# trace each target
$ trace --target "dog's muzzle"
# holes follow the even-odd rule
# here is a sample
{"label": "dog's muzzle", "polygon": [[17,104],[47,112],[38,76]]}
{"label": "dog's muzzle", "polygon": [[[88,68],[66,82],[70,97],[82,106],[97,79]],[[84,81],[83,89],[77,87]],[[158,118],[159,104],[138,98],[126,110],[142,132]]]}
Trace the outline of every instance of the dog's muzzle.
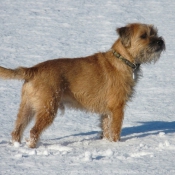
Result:
{"label": "dog's muzzle", "polygon": [[162,37],[158,37],[160,38],[152,38],[150,45],[153,49],[154,48],[155,51],[157,52],[165,50],[165,43]]}

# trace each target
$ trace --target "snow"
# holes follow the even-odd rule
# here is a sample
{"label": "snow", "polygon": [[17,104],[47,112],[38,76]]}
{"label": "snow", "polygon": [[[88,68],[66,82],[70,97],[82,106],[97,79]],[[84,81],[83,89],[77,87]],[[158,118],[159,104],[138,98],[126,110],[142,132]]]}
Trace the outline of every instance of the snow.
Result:
{"label": "snow", "polygon": [[14,142],[14,147],[20,148],[18,147],[20,147],[20,143],[18,142]]}
{"label": "snow", "polygon": [[22,82],[13,80],[0,80],[0,174],[4,175],[21,174],[32,174],[39,175],[50,174],[54,175],[59,174],[68,175],[94,174],[99,175],[106,174],[132,174],[171,175],[175,174],[174,158],[175,156],[175,123],[174,119],[175,83],[175,64],[174,60],[175,54],[175,29],[175,22],[174,18],[175,0],[160,0],[156,1],[148,0],[137,1],[129,0],[118,1],[114,0],[100,0],[95,1],[89,0],[61,0],[23,1],[19,0],[13,1],[9,0],[1,1],[0,10],[0,65],[3,66],[13,68],[20,66],[31,66],[42,61],[59,57],[72,57],[86,56],[99,51],[104,51],[108,50],[117,38],[115,30],[120,27],[132,22],[138,22],[154,24],[158,29],[161,36],[165,39],[166,45],[166,51],[162,54],[160,59],[156,64],[144,65],[142,67],[143,75],[137,86],[135,97],[128,104],[125,111],[125,116],[121,138],[121,142],[113,143],[99,139],[100,132],[98,115],[82,112],[67,108],[63,117],[58,116],[51,127],[45,131],[36,149],[29,149],[26,144],[25,139],[28,135],[32,124],[26,130],[21,144],[17,143],[13,146],[10,141],[11,137],[10,134],[13,129],[20,100],[20,91]]}

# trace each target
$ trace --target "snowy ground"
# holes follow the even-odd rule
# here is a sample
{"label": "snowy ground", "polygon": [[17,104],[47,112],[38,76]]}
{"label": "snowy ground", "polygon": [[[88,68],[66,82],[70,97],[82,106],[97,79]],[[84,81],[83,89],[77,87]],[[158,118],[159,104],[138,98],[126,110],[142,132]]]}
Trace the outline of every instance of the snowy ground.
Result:
{"label": "snowy ground", "polygon": [[[135,96],[126,109],[121,142],[115,143],[111,143],[104,140],[99,140],[99,136],[100,128],[98,127],[99,119],[97,115],[68,109],[63,117],[58,116],[52,126],[45,132],[37,149],[31,149],[27,148],[24,139],[21,145],[15,145],[15,147],[10,144],[10,134],[13,128],[20,100],[20,91],[22,82],[12,80],[8,81],[0,80],[0,174],[4,175],[21,174],[34,174],[38,175],[45,174],[59,175],[82,174],[111,175],[115,174],[142,175],[148,174],[155,175],[171,175],[175,174],[175,166],[174,162],[175,152],[175,115],[174,111],[175,91],[175,64],[174,60],[175,54],[175,0],[160,0],[156,1],[148,0],[137,1],[131,0],[123,0],[119,2],[115,0],[99,0],[95,1],[89,0],[45,0],[39,1],[33,0],[27,1],[15,0],[17,1],[5,0],[0,2],[0,65],[7,67],[14,68],[20,65],[27,66],[31,66],[42,61],[59,57],[76,57],[89,55],[99,51],[105,51],[109,49],[117,37],[115,29],[128,23],[135,22],[150,23],[155,25],[159,30],[159,34],[164,37],[166,44],[166,52],[162,54],[161,59],[154,65],[142,65],[143,75],[137,87]],[[24,138],[29,136],[29,127],[24,134]]]}

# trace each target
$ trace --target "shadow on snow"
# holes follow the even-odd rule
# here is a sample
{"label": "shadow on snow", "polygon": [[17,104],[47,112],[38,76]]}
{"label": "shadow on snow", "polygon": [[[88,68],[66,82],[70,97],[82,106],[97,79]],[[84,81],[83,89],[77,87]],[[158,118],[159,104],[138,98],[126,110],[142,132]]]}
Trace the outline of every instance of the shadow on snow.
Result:
{"label": "shadow on snow", "polygon": [[[130,139],[136,137],[145,137],[151,135],[156,135],[160,133],[160,132],[164,132],[166,134],[170,133],[174,133],[175,131],[175,122],[156,121],[155,121],[150,121],[152,122],[140,122],[141,125],[137,126],[129,127],[122,128],[121,138],[121,140],[123,136],[124,137],[126,138],[123,140]],[[100,136],[101,132],[97,131],[89,131],[91,132],[79,133],[70,135],[53,139],[50,140],[60,140],[66,138],[72,137],[85,136],[90,136],[87,140],[95,140],[100,139]],[[87,139],[83,139],[85,140]]]}
{"label": "shadow on snow", "polygon": [[[175,122],[173,121],[174,122],[157,121],[152,121],[150,122],[139,122],[141,125],[138,126],[128,127],[123,128],[122,131],[121,137],[128,137],[130,138],[126,138],[128,139],[134,137],[132,138],[137,137],[145,137],[149,135],[156,135],[160,133],[160,132],[164,132],[166,134],[170,133],[174,133],[175,131]],[[131,137],[128,135],[133,135],[135,136],[131,136]]]}

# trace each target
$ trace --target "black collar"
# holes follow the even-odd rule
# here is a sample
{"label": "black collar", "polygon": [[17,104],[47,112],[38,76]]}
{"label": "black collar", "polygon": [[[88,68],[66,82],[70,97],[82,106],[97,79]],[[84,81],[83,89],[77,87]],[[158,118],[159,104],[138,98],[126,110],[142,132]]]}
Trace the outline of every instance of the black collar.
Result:
{"label": "black collar", "polygon": [[116,51],[112,50],[114,56],[116,57],[125,63],[125,64],[133,69],[133,71],[139,67],[141,65],[139,64],[135,64],[131,62],[122,56],[118,53]]}

